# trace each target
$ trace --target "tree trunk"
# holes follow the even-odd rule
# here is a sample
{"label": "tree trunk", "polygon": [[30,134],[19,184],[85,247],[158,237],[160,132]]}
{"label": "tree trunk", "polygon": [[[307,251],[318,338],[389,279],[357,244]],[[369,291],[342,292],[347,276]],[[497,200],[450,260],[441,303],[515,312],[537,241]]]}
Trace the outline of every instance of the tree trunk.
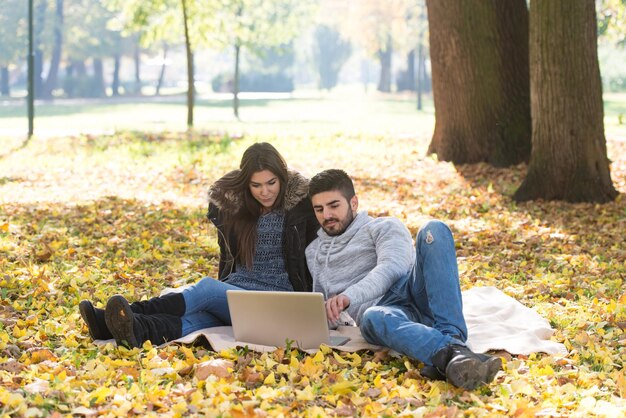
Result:
{"label": "tree trunk", "polygon": [[93,94],[97,97],[102,97],[106,96],[106,89],[104,79],[103,63],[101,58],[93,58],[94,79]]}
{"label": "tree trunk", "polygon": [[10,96],[10,92],[9,73],[8,67],[4,66],[3,65],[0,69],[0,95],[5,96]]}
{"label": "tree trunk", "polygon": [[618,194],[611,180],[604,133],[602,91],[597,52],[597,28],[594,1],[551,0],[551,1],[531,1],[530,58],[531,70],[532,154],[526,178],[513,197],[519,201],[538,199],[559,200],[574,202],[605,202],[613,200]]}
{"label": "tree trunk", "polygon": [[417,110],[422,110],[423,108],[422,98],[423,90],[424,67],[423,41],[421,34],[420,39],[419,45],[417,49],[417,69],[416,84],[417,106]]}
{"label": "tree trunk", "polygon": [[72,64],[72,68],[75,69],[78,77],[86,77],[87,75],[87,71],[85,62],[81,60],[82,61],[73,61]]}
{"label": "tree trunk", "polygon": [[44,27],[45,29],[46,13],[48,2],[46,1],[41,1],[37,3],[37,7],[34,14],[35,18],[34,27],[35,32],[34,37],[34,96],[37,98],[42,98],[44,91],[43,89],[44,85],[44,81],[42,77],[43,71],[43,59],[44,61],[43,50],[41,49]]}
{"label": "tree trunk", "polygon": [[415,64],[416,48],[413,48],[406,56],[406,70],[402,70],[397,73],[396,82],[396,92],[409,91],[415,91],[416,89]]}
{"label": "tree trunk", "polygon": [[135,73],[135,88],[134,94],[141,95],[142,86],[141,77],[141,50],[137,40],[137,44],[134,51]]}
{"label": "tree trunk", "polygon": [[75,83],[74,74],[74,64],[71,60],[66,63],[65,72],[65,81],[63,87],[65,96],[70,98],[74,97],[74,87]]}
{"label": "tree trunk", "polygon": [[389,36],[387,41],[387,45],[385,50],[380,50],[378,53],[378,57],[381,65],[381,69],[378,87],[378,91],[385,92],[391,92],[391,72],[392,54],[393,50],[392,48],[391,37]]}
{"label": "tree trunk", "polygon": [[163,44],[163,48],[162,63],[156,88],[155,95],[158,96],[160,95],[160,91],[164,80],[164,78],[166,67],[166,62],[168,50],[168,45],[165,41]]}
{"label": "tree trunk", "polygon": [[64,16],[64,0],[56,0],[56,19],[53,31],[54,35],[54,44],[50,66],[43,89],[42,96],[47,99],[51,99],[53,90],[57,87],[58,75],[62,52]]}
{"label": "tree trunk", "polygon": [[233,106],[234,116],[239,120],[239,96],[238,98],[239,90],[239,85],[240,73],[239,75],[240,67],[239,69],[241,47],[238,42],[235,46],[235,64],[233,82]]}
{"label": "tree trunk", "polygon": [[439,159],[459,164],[468,163],[487,162],[495,166],[507,166],[528,160],[530,153],[531,123],[530,119],[528,45],[528,12],[525,0],[499,0],[476,1],[427,0],[432,71],[432,80],[436,117],[435,131],[427,153],[437,153]]}
{"label": "tree trunk", "polygon": [[113,78],[111,87],[112,91],[112,96],[118,96],[120,95],[119,91],[120,85],[120,74],[121,58],[119,54],[116,54],[114,58],[114,65]]}
{"label": "tree trunk", "polygon": [[34,54],[34,89],[35,97],[39,99],[43,98],[43,93],[44,81],[42,76],[43,70],[43,51],[40,49],[35,49]]}
{"label": "tree trunk", "polygon": [[188,23],[187,0],[181,0],[182,4],[184,26],[185,42],[187,62],[187,75],[188,79],[187,100],[187,124],[188,128],[193,128],[194,94],[194,70],[193,55],[189,32]]}

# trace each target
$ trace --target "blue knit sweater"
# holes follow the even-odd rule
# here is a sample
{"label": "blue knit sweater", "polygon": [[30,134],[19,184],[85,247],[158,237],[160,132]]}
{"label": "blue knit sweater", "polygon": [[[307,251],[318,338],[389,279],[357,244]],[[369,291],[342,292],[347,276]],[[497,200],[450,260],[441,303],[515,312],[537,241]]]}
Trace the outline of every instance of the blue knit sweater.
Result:
{"label": "blue knit sweater", "polygon": [[235,271],[226,278],[225,282],[244,289],[251,290],[293,291],[293,288],[286,271],[282,243],[282,239],[285,217],[283,212],[271,212],[261,216],[258,221],[257,228],[257,238],[255,254],[251,269],[238,264]]}

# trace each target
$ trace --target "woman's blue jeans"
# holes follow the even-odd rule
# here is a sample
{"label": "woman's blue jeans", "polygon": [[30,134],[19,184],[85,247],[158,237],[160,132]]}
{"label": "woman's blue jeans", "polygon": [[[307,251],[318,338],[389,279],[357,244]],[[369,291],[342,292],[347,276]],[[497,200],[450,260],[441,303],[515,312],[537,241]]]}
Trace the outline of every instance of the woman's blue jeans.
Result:
{"label": "woman's blue jeans", "polygon": [[182,334],[183,336],[195,331],[205,328],[220,326],[231,326],[231,319],[226,296],[226,291],[230,289],[237,290],[242,290],[241,288],[225,283],[209,277],[206,277],[193,285],[185,289],[182,293],[184,297],[186,308],[185,313],[182,318]]}
{"label": "woman's blue jeans", "polygon": [[366,310],[361,321],[360,328],[365,339],[370,343],[388,347],[400,353],[422,362],[427,365],[432,365],[432,356],[440,349],[449,344],[464,344],[467,338],[467,329],[462,310],[462,304],[456,255],[453,236],[448,226],[440,221],[430,221],[419,229],[416,240],[416,263],[413,270],[393,285],[385,294],[378,304]]}

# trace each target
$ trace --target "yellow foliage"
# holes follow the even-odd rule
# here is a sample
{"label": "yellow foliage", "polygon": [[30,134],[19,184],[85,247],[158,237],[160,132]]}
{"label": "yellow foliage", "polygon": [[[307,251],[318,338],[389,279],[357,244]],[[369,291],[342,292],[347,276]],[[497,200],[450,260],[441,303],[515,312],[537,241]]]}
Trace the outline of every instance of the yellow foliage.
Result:
{"label": "yellow foliage", "polygon": [[[194,345],[159,347],[151,342],[131,351],[111,344],[94,345],[77,307],[86,298],[102,309],[111,295],[118,293],[132,300],[148,300],[164,287],[179,286],[217,275],[217,234],[206,218],[205,192],[213,180],[235,167],[241,150],[254,140],[267,140],[264,136],[224,140],[221,135],[193,132],[183,138],[175,133],[131,134],[38,140],[3,158],[0,171],[0,415],[13,416],[259,416],[517,416],[626,416],[626,379],[624,375],[626,307],[623,217],[626,209],[626,143],[608,139],[612,174],[621,194],[614,202],[598,205],[545,202],[513,203],[510,197],[527,169],[522,165],[494,170],[485,164],[457,167],[433,158],[412,158],[424,154],[431,134],[410,129],[411,135],[375,137],[344,132],[310,141],[300,137],[271,139],[290,161],[312,174],[339,154],[342,167],[352,174],[364,208],[375,216],[397,216],[416,234],[422,215],[447,220],[455,236],[462,288],[493,285],[543,315],[556,331],[552,339],[565,344],[569,354],[560,358],[542,354],[512,356],[494,383],[471,392],[456,389],[447,382],[423,380],[417,360],[363,351],[347,354],[324,345],[312,356],[293,348],[262,354],[241,349],[216,352]],[[209,148],[194,151],[192,168],[186,160],[189,150],[200,145]]]}

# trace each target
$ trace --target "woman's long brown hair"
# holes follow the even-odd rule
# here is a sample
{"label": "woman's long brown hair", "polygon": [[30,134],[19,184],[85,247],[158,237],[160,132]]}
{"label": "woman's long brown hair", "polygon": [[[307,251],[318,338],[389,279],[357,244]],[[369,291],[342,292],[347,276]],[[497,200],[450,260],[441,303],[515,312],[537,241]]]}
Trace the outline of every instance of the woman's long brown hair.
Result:
{"label": "woman's long brown hair", "polygon": [[280,191],[272,209],[284,209],[284,200],[288,179],[287,165],[284,159],[276,149],[270,143],[255,143],[246,149],[242,157],[239,171],[231,177],[223,177],[224,187],[233,191],[238,194],[242,194],[244,198],[243,204],[239,211],[233,214],[225,214],[224,220],[226,236],[231,236],[232,231],[236,237],[238,252],[233,255],[238,262],[251,269],[256,248],[258,219],[262,213],[262,205],[252,196],[249,186],[252,175],[257,172],[268,170],[278,178],[280,183]]}

